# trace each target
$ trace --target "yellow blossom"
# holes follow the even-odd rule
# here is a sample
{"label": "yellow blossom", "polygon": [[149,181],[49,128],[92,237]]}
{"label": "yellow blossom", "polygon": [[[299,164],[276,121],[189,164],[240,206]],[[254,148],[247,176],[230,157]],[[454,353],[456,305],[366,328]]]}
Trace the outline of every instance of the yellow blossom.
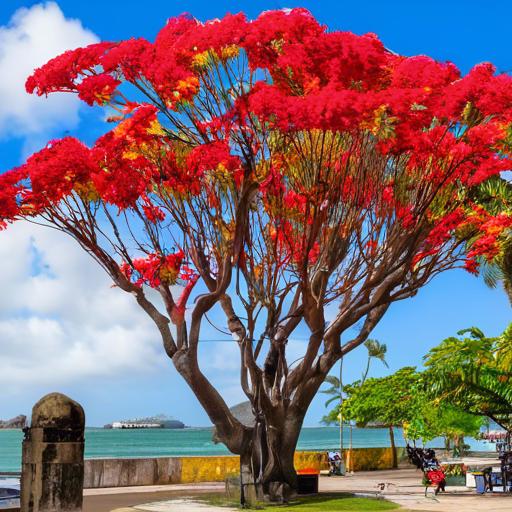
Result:
{"label": "yellow blossom", "polygon": [[129,125],[129,120],[125,120],[121,122],[114,128],[113,132],[116,137],[119,138],[123,137],[127,133],[127,129]]}
{"label": "yellow blossom", "polygon": [[140,155],[137,151],[132,150],[128,150],[123,153],[123,158],[129,160],[133,160],[137,159]]}
{"label": "yellow blossom", "polygon": [[160,136],[164,136],[166,133],[163,128],[159,121],[156,119],[151,122],[151,123],[147,131],[148,134]]}
{"label": "yellow blossom", "polygon": [[89,201],[97,201],[100,197],[92,181],[90,181],[85,184],[79,183],[75,183],[74,188],[75,192],[83,199]]}
{"label": "yellow blossom", "polygon": [[160,279],[163,283],[171,284],[175,284],[178,274],[178,270],[174,268],[166,266],[162,266],[159,271],[159,275]]}
{"label": "yellow blossom", "polygon": [[197,54],[193,57],[192,62],[193,66],[200,68],[204,68],[208,66],[216,57],[215,51],[207,50]]}
{"label": "yellow blossom", "polygon": [[235,45],[229,45],[221,49],[221,57],[224,61],[230,58],[233,58],[239,55],[239,47]]}
{"label": "yellow blossom", "polygon": [[374,118],[368,121],[364,121],[361,125],[362,128],[367,129],[375,136],[381,139],[386,139],[392,137],[394,134],[394,123],[399,119],[394,116],[389,116],[387,112],[388,106],[383,104],[374,111]]}

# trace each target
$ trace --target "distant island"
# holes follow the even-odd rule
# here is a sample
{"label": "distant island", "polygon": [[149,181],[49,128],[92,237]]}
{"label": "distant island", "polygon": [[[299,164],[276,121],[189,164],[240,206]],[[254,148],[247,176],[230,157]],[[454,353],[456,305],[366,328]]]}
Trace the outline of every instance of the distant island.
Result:
{"label": "distant island", "polygon": [[8,420],[0,420],[0,429],[23,429],[26,425],[27,421],[27,417],[24,415],[20,415]]}
{"label": "distant island", "polygon": [[185,424],[178,420],[162,415],[157,415],[157,416],[142,418],[118,421],[115,421],[110,424],[105,425],[104,428],[109,429],[146,429],[148,428],[153,429],[157,428],[170,429],[181,429],[185,428]]}

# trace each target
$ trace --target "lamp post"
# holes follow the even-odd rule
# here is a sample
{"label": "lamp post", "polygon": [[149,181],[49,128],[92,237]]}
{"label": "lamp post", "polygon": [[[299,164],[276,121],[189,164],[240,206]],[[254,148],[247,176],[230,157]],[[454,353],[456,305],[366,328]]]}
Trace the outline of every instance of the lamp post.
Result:
{"label": "lamp post", "polygon": [[343,453],[344,449],[343,424],[343,415],[342,411],[343,401],[343,382],[342,378],[343,362],[343,356],[340,359],[339,384],[340,403],[339,424],[339,435],[340,457],[341,458],[340,465],[340,474],[343,475],[345,474],[345,465]]}
{"label": "lamp post", "polygon": [[339,436],[340,454],[343,461],[343,451],[344,447],[343,440],[343,418],[342,414],[343,398],[343,388],[342,377],[343,361],[343,357],[341,357],[340,361],[339,384],[340,403],[339,424]]}

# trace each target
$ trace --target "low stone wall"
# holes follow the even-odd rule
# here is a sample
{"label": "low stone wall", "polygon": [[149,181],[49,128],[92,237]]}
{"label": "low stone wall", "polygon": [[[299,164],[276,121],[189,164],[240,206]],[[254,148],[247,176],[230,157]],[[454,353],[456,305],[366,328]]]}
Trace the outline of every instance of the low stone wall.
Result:
{"label": "low stone wall", "polygon": [[[85,465],[84,488],[91,488],[175,484],[186,483],[224,481],[226,477],[239,474],[239,456],[197,456],[195,457],[169,457],[126,459],[85,459]],[[351,462],[351,468],[355,471],[383,469],[391,469],[392,459],[392,452],[390,448],[366,448],[362,449],[353,449],[351,454],[345,450],[345,462]],[[297,470],[309,468],[313,468],[319,471],[328,468],[326,452],[312,452],[304,451],[295,453],[295,466]],[[398,447],[398,458],[399,462],[406,460],[405,449]]]}

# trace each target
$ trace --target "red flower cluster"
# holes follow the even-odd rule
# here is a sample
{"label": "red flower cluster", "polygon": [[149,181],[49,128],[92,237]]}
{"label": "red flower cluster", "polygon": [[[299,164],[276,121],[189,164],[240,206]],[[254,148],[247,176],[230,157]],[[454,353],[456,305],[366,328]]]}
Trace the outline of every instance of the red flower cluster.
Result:
{"label": "red flower cluster", "polygon": [[470,230],[474,235],[474,241],[466,255],[465,266],[467,270],[473,273],[478,273],[479,258],[484,258],[490,261],[499,254],[502,247],[502,236],[512,228],[512,215],[503,213],[493,216],[480,206],[471,204],[465,209],[459,208],[448,214],[438,221],[425,241],[423,249],[414,257],[413,264],[415,265],[424,259],[437,253],[444,243],[452,237],[457,230]]}
{"label": "red flower cluster", "polygon": [[94,169],[94,164],[91,158],[89,149],[77,139],[71,137],[67,137],[60,140],[52,141],[42,150],[30,157],[25,164],[18,169],[20,175],[26,177],[30,183],[30,188],[19,185],[22,189],[23,205],[24,210],[30,215],[36,215],[41,210],[57,203],[66,196],[70,194],[73,189],[87,184]]}
{"label": "red flower cluster", "polygon": [[471,247],[467,254],[466,267],[469,271],[477,272],[478,268],[478,258],[482,257],[490,261],[500,253],[501,247],[500,238],[505,231],[509,231],[512,227],[512,215],[504,214],[498,214],[496,217],[492,216],[482,208],[477,208],[474,213],[465,222],[471,225],[478,233],[478,237]]}
{"label": "red flower cluster", "polygon": [[320,252],[320,245],[318,241],[309,244],[304,234],[299,231],[295,230],[291,222],[283,219],[274,226],[270,226],[270,236],[275,245],[277,254],[276,255],[279,266],[285,267],[290,264],[301,267],[304,265],[310,265],[317,262]]}
{"label": "red flower cluster", "polygon": [[421,249],[416,255],[413,260],[413,265],[415,265],[424,259],[437,253],[444,243],[452,237],[456,229],[462,224],[465,219],[465,213],[462,208],[457,208],[457,209],[447,214],[437,221],[425,240]]}
{"label": "red flower cluster", "polygon": [[[305,8],[266,12],[249,22],[242,13],[205,23],[186,16],[171,18],[153,42],[142,39],[97,44],[64,53],[35,71],[27,81],[27,90],[41,95],[57,91],[75,91],[88,105],[107,104],[118,110],[120,123],[89,149],[70,137],[54,143],[32,157],[22,168],[2,178],[4,186],[0,196],[0,219],[6,221],[53,206],[73,192],[88,200],[108,202],[122,209],[136,208],[152,223],[160,223],[166,218],[159,204],[169,199],[193,201],[203,194],[209,206],[219,211],[224,197],[219,191],[239,190],[247,179],[257,183],[276,247],[286,261],[297,265],[306,258],[312,265],[318,256],[322,239],[331,227],[328,221],[319,229],[315,242],[303,242],[312,228],[312,215],[329,217],[324,211],[358,210],[377,223],[399,224],[400,228],[411,232],[426,222],[415,263],[439,252],[459,228],[470,225],[482,233],[469,258],[496,255],[500,234],[508,225],[508,218],[484,216],[472,208],[450,207],[450,197],[458,205],[466,190],[501,172],[512,169],[512,76],[496,73],[492,64],[479,64],[463,77],[453,63],[441,63],[424,56],[405,57],[389,52],[373,33],[360,36],[347,32],[328,32]],[[162,257],[155,254],[137,262],[138,282],[156,283],[161,277]],[[135,85],[152,104],[131,102],[123,97]],[[432,196],[431,206],[439,196],[446,208],[417,208],[417,203]],[[379,237],[367,236],[368,248],[373,249]],[[119,85],[128,82],[121,95]]]}
{"label": "red flower cluster", "polygon": [[[45,148],[31,156],[23,166],[2,176],[5,185],[2,192],[3,198],[0,211],[0,219],[12,219],[17,212],[35,216],[44,209],[56,205],[67,196],[76,191],[84,200],[102,200],[116,205],[122,209],[132,206],[141,198],[152,185],[154,179],[159,180],[161,175],[155,164],[149,159],[154,141],[160,137],[155,107],[145,106],[137,109],[131,118],[127,119],[116,128],[99,139],[92,150],[87,147],[75,138],[69,137],[50,142]],[[153,210],[154,220],[162,218],[162,213]]]}
{"label": "red flower cluster", "polygon": [[132,260],[131,263],[123,262],[120,267],[122,273],[137,286],[141,286],[145,284],[153,288],[158,288],[161,284],[168,285],[172,285],[176,283],[185,254],[181,250],[175,253],[165,255],[152,253],[145,258],[137,258]]}
{"label": "red flower cluster", "polygon": [[152,43],[142,38],[138,39],[132,38],[121,42],[112,48],[101,58],[101,64],[105,72],[109,73],[113,73],[118,69],[127,80],[133,82],[142,77],[145,67],[145,63],[151,60],[153,51]]}
{"label": "red flower cluster", "polygon": [[20,181],[26,178],[23,170],[15,169],[0,175],[0,230],[7,227],[7,222],[13,222],[21,213],[20,205],[21,201],[20,194],[21,188],[19,184]]}
{"label": "red flower cluster", "polygon": [[101,56],[108,50],[114,46],[114,43],[102,42],[85,47],[67,51],[63,54],[50,60],[48,63],[37,69],[34,72],[27,80],[26,85],[26,89],[28,93],[37,92],[38,96],[59,91],[76,91],[76,84],[79,77],[89,74],[93,74],[100,61]]}
{"label": "red flower cluster", "polygon": [[122,82],[106,74],[101,74],[99,75],[94,75],[86,77],[77,87],[78,97],[91,106],[96,103],[97,104],[102,105],[109,102],[116,89]]}
{"label": "red flower cluster", "polygon": [[153,204],[147,196],[143,198],[143,203],[142,207],[145,218],[152,224],[156,224],[163,221],[166,217],[164,211],[159,207]]}
{"label": "red flower cluster", "polygon": [[123,209],[134,206],[138,199],[145,194],[152,185],[153,180],[160,180],[160,173],[153,160],[153,153],[159,149],[158,141],[161,129],[156,116],[156,108],[150,105],[143,105],[136,109],[132,116],[119,124],[113,131],[109,132],[97,141],[92,151],[92,155],[97,165],[97,172],[91,177],[97,191],[102,199]]}
{"label": "red flower cluster", "polygon": [[201,176],[206,171],[213,171],[217,170],[226,171],[230,173],[234,173],[241,168],[241,162],[239,157],[230,154],[231,149],[227,141],[216,141],[195,147],[190,153],[187,158],[187,167],[194,170],[197,174],[197,176]]}

